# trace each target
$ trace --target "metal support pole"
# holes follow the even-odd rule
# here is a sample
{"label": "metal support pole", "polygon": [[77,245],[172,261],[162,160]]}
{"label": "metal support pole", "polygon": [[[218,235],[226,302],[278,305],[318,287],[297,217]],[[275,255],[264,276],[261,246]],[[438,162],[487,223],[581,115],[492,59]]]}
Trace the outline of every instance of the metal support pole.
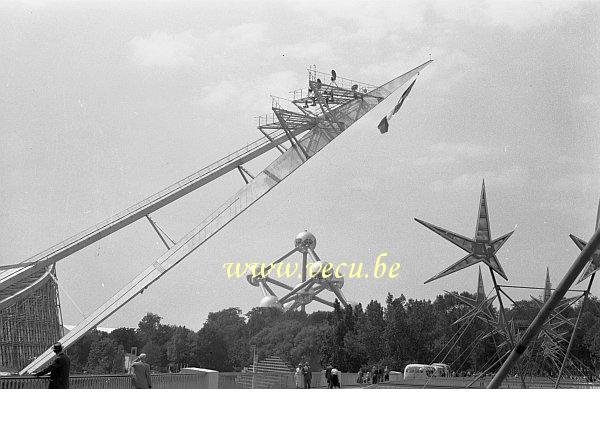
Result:
{"label": "metal support pole", "polygon": [[307,280],[307,254],[308,253],[304,252],[302,254],[302,262],[301,277],[301,281],[303,282]]}
{"label": "metal support pole", "polygon": [[172,244],[170,246],[167,242],[161,231],[161,230],[155,222],[151,219],[150,215],[146,215],[146,217],[157,234],[163,243],[166,247],[168,249],[173,245],[175,244],[173,240],[171,239],[164,233]]}
{"label": "metal support pole", "polygon": [[483,372],[479,375],[470,383],[465,387],[468,388],[481,378],[483,377],[490,371],[506,357],[510,352],[510,350],[509,350]]}
{"label": "metal support pole", "polygon": [[291,145],[296,149],[300,156],[305,161],[309,159],[309,156],[306,151],[302,146],[289,128],[285,120],[279,113],[276,109],[272,109],[275,115],[279,121]]}
{"label": "metal support pole", "polygon": [[[499,287],[497,283],[493,269],[490,266],[489,268],[494,287],[496,292],[500,307],[500,311],[502,318],[503,324],[508,337],[512,348],[516,347],[515,346],[514,337],[506,319],[505,311],[501,295],[501,292],[504,293]],[[517,367],[519,372],[519,376],[521,380],[522,388],[526,389],[525,379],[523,373],[520,363]]]}
{"label": "metal support pole", "polygon": [[506,377],[513,364],[519,360],[521,356],[526,350],[529,344],[537,334],[554,309],[560,302],[583,269],[590,260],[592,256],[600,247],[600,229],[594,233],[589,242],[581,252],[567,272],[549,299],[542,307],[539,312],[507,359],[503,364],[490,383],[487,388],[493,389],[498,388]]}
{"label": "metal support pole", "polygon": [[511,346],[515,347],[514,346],[514,339],[511,331],[508,326],[508,324],[506,320],[505,311],[499,288],[496,281],[495,276],[493,269],[489,267],[490,272],[494,287],[499,303],[500,309],[500,313],[504,327],[510,342]]}
{"label": "metal support pole", "polygon": [[573,344],[577,329],[580,318],[582,314],[588,297],[590,292],[595,275],[595,273],[591,275],[589,283],[586,292],[584,293],[580,309],[578,313],[571,337],[560,369],[555,384],[555,389],[559,388],[560,381],[570,353]]}

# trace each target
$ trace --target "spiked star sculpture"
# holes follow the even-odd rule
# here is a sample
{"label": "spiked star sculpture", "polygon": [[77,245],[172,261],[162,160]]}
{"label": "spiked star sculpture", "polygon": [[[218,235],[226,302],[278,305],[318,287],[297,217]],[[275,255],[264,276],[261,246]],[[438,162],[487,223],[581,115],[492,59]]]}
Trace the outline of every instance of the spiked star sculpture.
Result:
{"label": "spiked star sculpture", "polygon": [[[562,299],[555,313],[546,320],[532,346],[532,349],[528,355],[532,359],[536,359],[533,364],[542,365],[559,366],[564,352],[563,348],[563,344],[567,343],[565,325],[572,325],[571,321],[560,313],[570,304],[573,298]],[[537,306],[541,309],[551,296],[553,290],[550,279],[549,270],[547,266],[544,292],[542,298],[532,297]],[[539,348],[534,351],[535,346]]]}
{"label": "spiked star sculpture", "polygon": [[[597,271],[600,267],[600,249],[595,251],[589,264],[582,276],[577,283],[579,283],[586,279]],[[580,250],[584,249],[587,243],[574,235],[570,234],[569,236],[575,243]],[[595,230],[597,231],[600,225],[600,200],[599,202]]]}
{"label": "spiked star sculpture", "polygon": [[475,299],[463,296],[456,293],[445,291],[446,292],[459,301],[465,304],[471,308],[468,312],[454,322],[453,324],[457,324],[466,321],[470,321],[474,319],[473,317],[478,318],[487,323],[495,323],[498,321],[492,309],[492,304],[496,297],[495,295],[489,298],[486,296],[481,272],[481,268],[479,268],[478,287]]}
{"label": "spiked star sculpture", "polygon": [[415,220],[431,230],[467,252],[469,254],[449,267],[426,281],[427,283],[455,272],[480,262],[483,262],[506,280],[508,280],[505,273],[496,256],[496,253],[513,233],[513,231],[493,240],[491,235],[485,188],[485,183],[483,181],[477,223],[475,233],[475,237],[471,239],[434,225],[430,223],[415,218]]}

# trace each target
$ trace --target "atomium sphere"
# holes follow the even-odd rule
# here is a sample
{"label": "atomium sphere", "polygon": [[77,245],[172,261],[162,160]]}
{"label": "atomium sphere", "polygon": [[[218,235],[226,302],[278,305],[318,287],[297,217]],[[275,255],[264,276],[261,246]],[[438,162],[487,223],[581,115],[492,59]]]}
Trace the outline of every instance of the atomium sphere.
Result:
{"label": "atomium sphere", "polygon": [[303,231],[296,236],[295,241],[295,247],[302,253],[307,253],[309,246],[312,250],[316,248],[316,240],[315,236],[311,233],[307,231]]}
{"label": "atomium sphere", "polygon": [[279,303],[279,299],[275,296],[271,295],[267,295],[261,299],[259,305],[261,308],[265,308],[274,307],[281,308],[281,304]]}
{"label": "atomium sphere", "polygon": [[248,282],[253,286],[258,287],[260,278],[259,276],[256,276],[250,273],[246,277]]}

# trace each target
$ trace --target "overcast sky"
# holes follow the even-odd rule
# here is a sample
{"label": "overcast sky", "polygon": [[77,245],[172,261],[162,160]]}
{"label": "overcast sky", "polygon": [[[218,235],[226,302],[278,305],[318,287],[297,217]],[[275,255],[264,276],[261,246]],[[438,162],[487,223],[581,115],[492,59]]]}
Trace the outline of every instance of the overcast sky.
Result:
{"label": "overcast sky", "polygon": [[[373,298],[383,302],[387,293],[432,299],[444,290],[476,291],[477,266],[425,285],[424,281],[463,256],[463,251],[414,222],[414,216],[467,236],[473,237],[481,183],[485,177],[493,237],[517,229],[498,256],[512,284],[543,286],[547,266],[556,285],[579,252],[568,236],[571,232],[587,240],[592,235],[599,198],[600,3],[557,2],[285,2],[161,2],[150,5],[133,2],[75,3],[38,1],[0,4],[0,203],[0,263],[15,263],[125,208],[259,137],[256,116],[270,111],[270,94],[288,97],[288,91],[306,87],[308,65],[373,84],[382,83],[432,58],[385,136],[375,128],[382,116],[394,106],[398,95],[381,104],[239,218],[104,323],[105,327],[134,326],[148,310],[164,317],[164,322],[200,329],[209,312],[237,305],[246,312],[259,302],[262,293],[242,280],[227,280],[222,266],[224,262],[269,261],[292,248],[295,234],[307,228],[317,236],[317,252],[328,261],[372,263],[379,252],[388,252],[388,261],[402,264],[396,280],[350,280],[344,288],[348,298],[366,303]],[[163,253],[164,247],[146,221],[140,221],[57,264],[60,286],[87,315]],[[180,238],[244,184],[238,173],[232,173],[154,214],[155,221],[173,238]],[[83,317],[62,291],[63,322],[74,325]],[[277,155],[276,151],[246,167],[256,173]],[[513,290],[514,298],[529,298],[533,291]],[[492,288],[488,272],[483,276],[487,291]]]}

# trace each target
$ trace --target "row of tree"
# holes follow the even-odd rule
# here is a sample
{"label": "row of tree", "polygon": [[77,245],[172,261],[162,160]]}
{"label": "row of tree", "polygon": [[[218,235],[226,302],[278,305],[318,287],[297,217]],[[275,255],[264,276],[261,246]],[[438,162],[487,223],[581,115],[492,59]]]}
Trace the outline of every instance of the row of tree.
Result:
{"label": "row of tree", "polygon": [[[176,371],[182,367],[193,366],[225,371],[238,371],[251,364],[254,350],[260,358],[276,354],[292,366],[307,360],[315,371],[330,362],[344,372],[356,372],[360,368],[376,365],[387,366],[392,370],[402,370],[407,363],[447,362],[456,372],[481,371],[501,355],[502,347],[501,336],[490,332],[493,328],[489,321],[477,320],[454,323],[471,309],[449,294],[440,295],[434,301],[406,299],[403,295],[395,298],[389,293],[384,306],[373,300],[365,306],[343,308],[336,302],[334,310],[327,312],[319,311],[308,314],[296,311],[283,312],[275,308],[254,308],[244,316],[239,308],[230,308],[209,314],[204,326],[196,332],[183,326],[162,324],[160,315],[149,313],[142,318],[137,328],[120,328],[108,333],[97,331],[90,332],[68,350],[74,372],[103,374],[124,372],[124,354],[136,346],[138,354],[144,351],[153,370],[160,372]],[[588,301],[581,319],[572,352],[579,361],[595,372],[600,365],[600,302],[592,296]],[[530,322],[540,308],[534,301],[518,301],[507,313],[508,319],[516,319],[521,324]],[[580,306],[576,305],[563,311],[564,316],[574,318]],[[565,335],[568,340],[570,329],[565,324]],[[467,293],[461,295],[474,297]]]}

